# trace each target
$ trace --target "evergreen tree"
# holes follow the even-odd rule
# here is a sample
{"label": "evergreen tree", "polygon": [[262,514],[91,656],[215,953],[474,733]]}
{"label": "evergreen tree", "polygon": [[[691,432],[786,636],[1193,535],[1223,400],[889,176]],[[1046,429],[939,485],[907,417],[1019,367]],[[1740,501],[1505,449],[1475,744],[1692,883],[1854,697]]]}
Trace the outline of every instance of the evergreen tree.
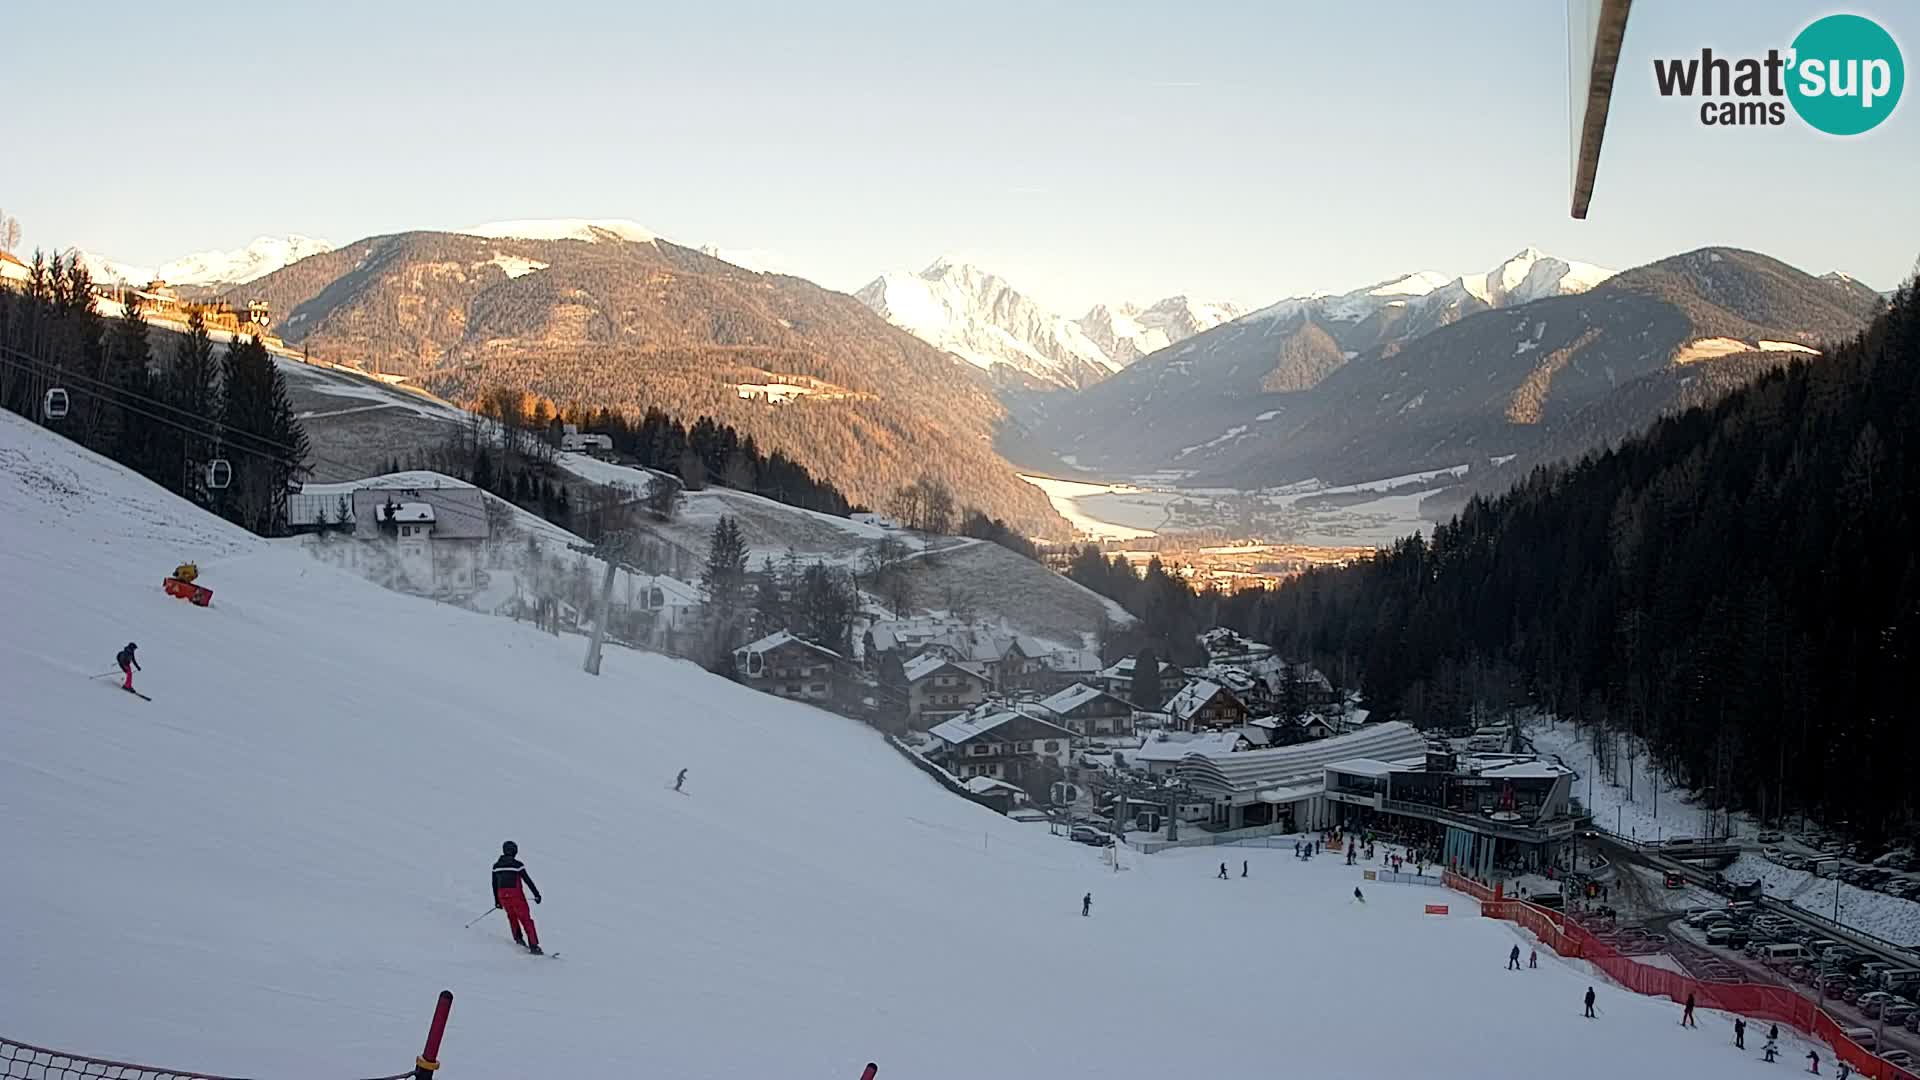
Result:
{"label": "evergreen tree", "polygon": [[1153,711],[1160,709],[1164,702],[1159,656],[1152,648],[1140,650],[1135,659],[1130,699],[1134,705],[1144,710]]}
{"label": "evergreen tree", "polygon": [[702,579],[715,633],[715,659],[728,654],[739,641],[745,615],[748,551],[744,536],[736,520],[731,516],[722,516],[712,532],[706,564]]}
{"label": "evergreen tree", "polygon": [[169,463],[179,473],[176,488],[183,496],[203,505],[208,502],[204,471],[195,465],[205,463],[215,456],[214,423],[221,414],[220,367],[201,311],[196,308],[189,315],[187,332],[177,340],[172,364],[165,377],[165,398],[175,409],[200,419],[200,433],[193,435],[178,433],[169,453],[175,460]]}
{"label": "evergreen tree", "polygon": [[809,640],[846,655],[850,652],[848,642],[853,617],[857,610],[857,594],[847,573],[843,570],[817,562],[807,567],[801,578],[799,606],[804,617]]}

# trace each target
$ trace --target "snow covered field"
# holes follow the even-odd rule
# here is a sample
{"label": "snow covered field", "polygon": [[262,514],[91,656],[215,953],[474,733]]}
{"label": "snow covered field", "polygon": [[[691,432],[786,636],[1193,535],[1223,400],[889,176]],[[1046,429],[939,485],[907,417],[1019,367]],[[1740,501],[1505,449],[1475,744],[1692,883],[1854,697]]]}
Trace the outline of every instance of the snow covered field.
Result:
{"label": "snow covered field", "polygon": [[[0,812],[10,849],[7,916],[0,924],[0,1034],[86,1053],[242,1075],[334,1079],[407,1069],[439,988],[458,995],[443,1055],[448,1078],[611,1076],[852,1078],[872,1059],[885,1077],[1482,1077],[1494,1063],[1534,1062],[1565,1078],[1749,1076],[1758,1053],[1731,1050],[1723,1017],[1680,1029],[1674,1006],[1600,985],[1600,1020],[1581,1019],[1578,998],[1594,977],[1543,952],[1540,971],[1502,971],[1513,928],[1471,916],[1472,901],[1437,889],[1377,885],[1356,905],[1357,872],[1331,857],[1301,865],[1284,849],[1187,850],[1105,866],[1097,853],[947,795],[859,724],[751,692],[674,661],[612,650],[598,680],[579,673],[577,642],[389,592],[308,559],[295,544],[255,540],[11,415],[0,415],[0,581],[11,601],[0,627]],[[504,838],[513,838],[551,905],[533,909],[555,961],[517,953],[489,909],[486,870]],[[149,704],[94,679],[126,640],[139,641]],[[158,578],[184,558],[197,559],[216,603],[202,610],[164,596]],[[1252,876],[1216,881],[1215,864],[1245,859]],[[1423,915],[1432,901],[1452,904],[1452,917]],[[689,795],[668,790],[683,766]]]}

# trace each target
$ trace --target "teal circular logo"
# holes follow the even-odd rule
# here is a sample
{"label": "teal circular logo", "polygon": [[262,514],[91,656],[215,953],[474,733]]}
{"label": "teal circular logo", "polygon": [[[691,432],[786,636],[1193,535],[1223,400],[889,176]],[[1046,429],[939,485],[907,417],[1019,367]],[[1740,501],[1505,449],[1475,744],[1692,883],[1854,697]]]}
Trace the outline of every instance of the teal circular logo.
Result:
{"label": "teal circular logo", "polygon": [[1816,129],[1831,135],[1857,135],[1876,127],[1890,115],[1900,99],[1904,83],[1904,68],[1898,44],[1877,22],[1858,15],[1837,14],[1821,18],[1805,27],[1793,41],[1793,69],[1787,89],[1790,103],[1803,120]]}

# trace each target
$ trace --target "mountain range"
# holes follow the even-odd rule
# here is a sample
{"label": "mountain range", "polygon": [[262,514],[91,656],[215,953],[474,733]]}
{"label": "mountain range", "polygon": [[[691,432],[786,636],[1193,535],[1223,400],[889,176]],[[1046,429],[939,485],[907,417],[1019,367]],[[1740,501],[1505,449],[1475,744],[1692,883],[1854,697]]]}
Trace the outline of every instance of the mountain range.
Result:
{"label": "mountain range", "polygon": [[973,367],[889,324],[852,297],[791,277],[757,273],[665,240],[630,222],[563,219],[491,223],[460,233],[418,231],[371,237],[299,261],[226,293],[228,300],[264,299],[272,306],[279,335],[321,357],[406,377],[454,400],[470,400],[489,385],[509,386],[564,403],[642,411],[655,405],[688,422],[709,415],[795,460],[865,504],[883,507],[894,490],[928,472],[947,480],[963,505],[974,505],[1034,535],[1064,536],[1065,525],[1038,489],[1023,483],[993,445],[1007,412]]}
{"label": "mountain range", "polygon": [[142,284],[157,278],[177,287],[208,289],[248,283],[307,257],[332,250],[328,242],[297,234],[282,236],[260,236],[242,248],[226,251],[212,250],[195,253],[152,267],[127,264],[88,251],[78,251],[77,255],[96,281]]}
{"label": "mountain range", "polygon": [[886,272],[856,292],[857,298],[889,321],[934,346],[957,355],[1006,384],[1045,389],[1082,389],[1106,378],[1142,357],[1237,317],[1243,312],[1232,303],[1195,301],[1183,296],[1169,297],[1144,306],[1126,303],[1096,305],[1077,320],[1051,312],[992,273],[944,255],[920,272]]}
{"label": "mountain range", "polygon": [[1537,450],[1577,453],[1738,379],[1856,332],[1882,307],[1881,297],[1850,279],[1818,279],[1756,252],[1714,247],[1684,254],[1619,274],[1526,251],[1486,274],[1441,281],[1441,275],[1410,275],[1342,295],[1284,301],[1150,357],[1037,420],[1036,440],[1083,466],[1116,471],[1180,470],[1196,483],[1254,488],[1310,477],[1336,482],[1372,479],[1475,462],[1530,460]]}

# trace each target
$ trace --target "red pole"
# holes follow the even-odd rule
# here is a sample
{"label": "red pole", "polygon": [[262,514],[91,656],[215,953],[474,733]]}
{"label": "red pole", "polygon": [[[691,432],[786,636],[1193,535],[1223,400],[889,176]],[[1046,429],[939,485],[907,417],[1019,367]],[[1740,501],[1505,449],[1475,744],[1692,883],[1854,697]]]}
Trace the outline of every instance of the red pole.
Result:
{"label": "red pole", "polygon": [[453,995],[450,990],[443,990],[440,994],[422,1054],[416,1061],[414,1080],[430,1080],[439,1068],[438,1054],[453,1000]]}

